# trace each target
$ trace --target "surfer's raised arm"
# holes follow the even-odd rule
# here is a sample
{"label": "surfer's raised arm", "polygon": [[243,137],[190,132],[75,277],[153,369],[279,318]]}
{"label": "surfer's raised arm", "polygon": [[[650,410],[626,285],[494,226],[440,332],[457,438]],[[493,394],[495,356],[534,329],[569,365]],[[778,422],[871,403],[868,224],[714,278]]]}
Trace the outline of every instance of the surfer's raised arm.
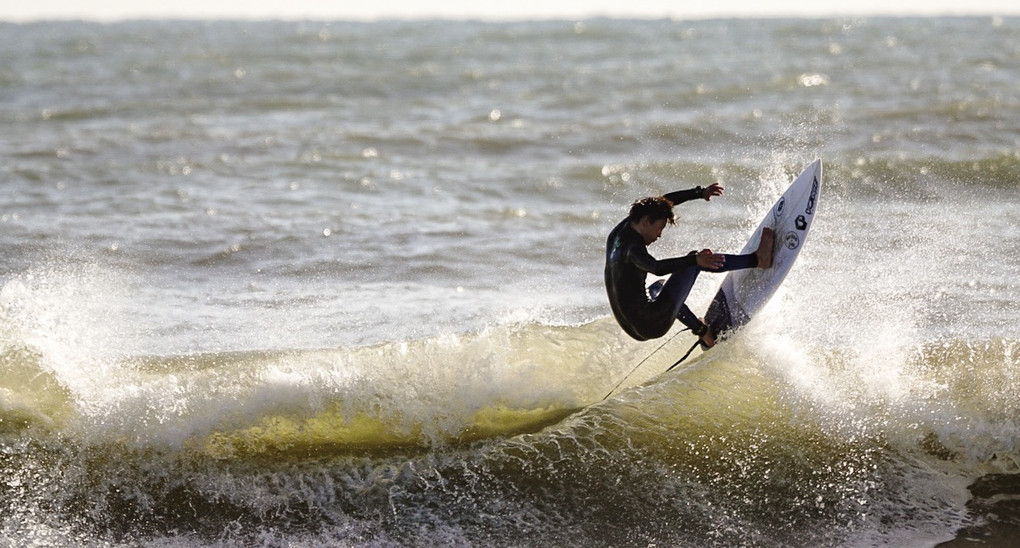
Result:
{"label": "surfer's raised arm", "polygon": [[700,199],[708,201],[713,197],[722,195],[724,190],[722,186],[717,183],[713,183],[707,187],[698,186],[687,190],[678,191],[667,193],[663,197],[670,201],[674,206],[689,201]]}

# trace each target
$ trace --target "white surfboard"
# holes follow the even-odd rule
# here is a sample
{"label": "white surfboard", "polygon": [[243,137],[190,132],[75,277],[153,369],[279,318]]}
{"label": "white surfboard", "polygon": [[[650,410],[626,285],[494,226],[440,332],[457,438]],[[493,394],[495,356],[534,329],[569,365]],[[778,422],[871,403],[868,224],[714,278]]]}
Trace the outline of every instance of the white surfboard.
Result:
{"label": "white surfboard", "polygon": [[744,247],[740,254],[751,253],[757,249],[763,228],[771,227],[776,235],[772,267],[768,269],[747,269],[728,272],[705,315],[705,321],[717,335],[744,325],[753,318],[770,299],[784,280],[804,245],[818,205],[822,175],[821,160],[816,160],[804,169],[772,207]]}

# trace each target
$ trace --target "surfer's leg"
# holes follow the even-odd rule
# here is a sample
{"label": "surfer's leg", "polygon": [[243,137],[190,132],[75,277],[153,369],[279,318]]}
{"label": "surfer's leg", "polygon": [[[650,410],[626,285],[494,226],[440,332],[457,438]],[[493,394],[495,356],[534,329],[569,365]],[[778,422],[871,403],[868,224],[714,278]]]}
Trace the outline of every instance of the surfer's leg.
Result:
{"label": "surfer's leg", "polygon": [[696,332],[705,324],[692,312],[686,304],[681,304],[680,308],[677,314],[677,319],[687,327]]}
{"label": "surfer's leg", "polygon": [[724,262],[723,266],[717,269],[713,269],[701,268],[706,272],[719,273],[752,268],[756,268],[759,263],[756,254],[750,254],[739,255],[729,254],[721,254],[724,258]]}
{"label": "surfer's leg", "polygon": [[673,273],[662,287],[659,298],[668,298],[673,305],[674,310],[678,310],[688,296],[696,280],[700,270],[696,266],[691,266],[677,272]]}
{"label": "surfer's leg", "polygon": [[727,254],[723,254],[724,259],[724,263],[723,267],[714,270],[708,269],[703,270],[717,273],[743,269],[756,268],[761,268],[766,269],[771,267],[772,261],[774,242],[774,233],[772,229],[766,227],[763,230],[758,249],[754,253],[739,255]]}
{"label": "surfer's leg", "polygon": [[692,312],[685,302],[700,271],[697,266],[692,266],[673,274],[663,287],[660,297],[665,296],[672,304],[672,316],[682,323],[701,339],[704,346],[714,346],[714,339],[708,326]]}
{"label": "surfer's leg", "polygon": [[686,326],[692,329],[700,328],[703,324],[698,318],[684,303],[687,299],[700,271],[697,267],[692,266],[673,274],[662,288],[659,298],[668,298],[672,306],[672,316],[676,318]]}

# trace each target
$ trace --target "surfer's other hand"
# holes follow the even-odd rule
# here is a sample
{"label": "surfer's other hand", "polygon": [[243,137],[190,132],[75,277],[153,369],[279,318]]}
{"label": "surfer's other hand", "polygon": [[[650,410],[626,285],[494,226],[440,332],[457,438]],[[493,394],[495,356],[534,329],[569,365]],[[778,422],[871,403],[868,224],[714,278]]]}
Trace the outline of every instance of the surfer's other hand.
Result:
{"label": "surfer's other hand", "polygon": [[709,249],[704,249],[696,255],[697,265],[703,269],[710,270],[718,270],[724,265],[725,259],[723,255],[714,253]]}

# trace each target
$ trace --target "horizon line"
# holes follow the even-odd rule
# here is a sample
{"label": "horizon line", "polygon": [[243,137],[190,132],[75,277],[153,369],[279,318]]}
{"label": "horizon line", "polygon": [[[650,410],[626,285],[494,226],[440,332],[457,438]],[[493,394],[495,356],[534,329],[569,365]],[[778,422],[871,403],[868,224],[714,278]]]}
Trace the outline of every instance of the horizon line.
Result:
{"label": "horizon line", "polygon": [[734,12],[696,13],[683,15],[671,14],[611,14],[589,13],[584,14],[514,15],[496,17],[473,14],[458,15],[444,14],[353,16],[321,14],[233,14],[141,13],[112,16],[73,14],[42,14],[35,16],[16,16],[0,15],[0,23],[18,24],[83,22],[88,23],[154,22],[158,21],[177,22],[341,22],[360,23],[393,22],[472,22],[495,23],[556,22],[577,22],[593,20],[646,21],[691,21],[733,19],[756,20],[794,19],[889,18],[915,19],[960,17],[965,18],[1020,18],[1020,7],[1015,12],[950,10],[928,11],[822,11],[807,13],[782,12],[766,13],[742,13]]}

